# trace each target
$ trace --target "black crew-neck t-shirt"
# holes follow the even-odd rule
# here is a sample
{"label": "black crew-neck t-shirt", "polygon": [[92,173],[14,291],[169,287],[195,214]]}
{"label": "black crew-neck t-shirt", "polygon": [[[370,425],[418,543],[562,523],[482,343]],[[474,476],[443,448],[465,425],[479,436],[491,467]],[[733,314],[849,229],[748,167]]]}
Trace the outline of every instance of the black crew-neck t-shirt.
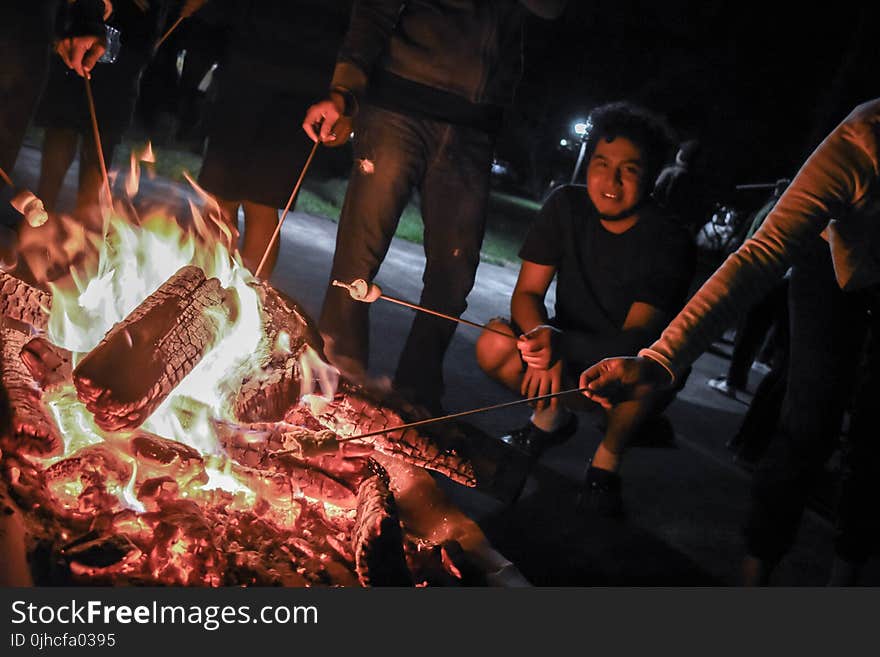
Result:
{"label": "black crew-neck t-shirt", "polygon": [[695,267],[695,244],[688,232],[651,202],[641,208],[639,221],[623,234],[614,234],[604,228],[584,186],[568,185],[556,189],[544,204],[519,253],[520,258],[537,264],[554,266],[557,270],[555,321],[560,328],[598,334],[612,334],[620,331],[633,302],[643,302],[675,315],[683,305]]}

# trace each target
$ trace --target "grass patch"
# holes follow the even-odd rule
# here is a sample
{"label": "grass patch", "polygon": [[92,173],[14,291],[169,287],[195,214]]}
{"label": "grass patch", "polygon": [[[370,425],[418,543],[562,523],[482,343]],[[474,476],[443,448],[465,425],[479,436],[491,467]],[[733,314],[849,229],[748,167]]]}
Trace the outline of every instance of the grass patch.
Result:
{"label": "grass patch", "polygon": [[[486,232],[480,259],[495,264],[516,264],[519,260],[517,255],[530,225],[540,209],[540,204],[530,200],[503,193],[492,191],[489,200]],[[345,179],[334,178],[326,180],[305,180],[297,204],[298,210],[337,221],[342,207],[347,183]],[[395,237],[422,244],[424,225],[416,202],[410,202],[404,210],[396,232]]]}
{"label": "grass patch", "polygon": [[[518,265],[518,251],[523,242],[529,227],[541,206],[532,200],[492,190],[489,198],[486,230],[481,252],[481,260],[499,265]],[[339,219],[348,180],[342,178],[318,179],[306,176],[296,206],[296,210],[335,221]],[[155,171],[159,175],[184,184],[183,172],[187,172],[196,179],[203,161],[200,155],[184,150],[153,144],[153,150],[156,157]],[[403,211],[395,236],[411,242],[422,243],[424,227],[417,202],[411,201]],[[114,168],[125,169],[131,150],[141,152],[147,141],[127,138],[117,147]],[[38,148],[42,145],[42,130],[32,127],[28,134],[28,141]]]}

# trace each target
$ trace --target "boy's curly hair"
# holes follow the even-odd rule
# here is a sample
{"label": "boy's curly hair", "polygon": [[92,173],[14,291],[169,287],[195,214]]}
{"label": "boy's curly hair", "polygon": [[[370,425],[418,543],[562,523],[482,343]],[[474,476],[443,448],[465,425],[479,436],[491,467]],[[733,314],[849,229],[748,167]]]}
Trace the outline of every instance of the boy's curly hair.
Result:
{"label": "boy's curly hair", "polygon": [[597,107],[590,113],[588,121],[588,130],[585,140],[585,158],[589,161],[600,139],[611,141],[618,137],[623,137],[633,142],[642,151],[644,179],[651,186],[662,168],[671,156],[674,142],[673,130],[662,116],[636,104],[624,101],[620,101]]}

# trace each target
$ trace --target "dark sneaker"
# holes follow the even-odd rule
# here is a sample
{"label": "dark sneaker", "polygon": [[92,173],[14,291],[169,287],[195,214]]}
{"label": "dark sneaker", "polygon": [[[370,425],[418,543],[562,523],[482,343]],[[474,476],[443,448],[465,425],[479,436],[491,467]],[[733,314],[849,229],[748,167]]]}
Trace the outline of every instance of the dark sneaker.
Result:
{"label": "dark sneaker", "polygon": [[590,465],[587,470],[584,487],[578,505],[582,510],[589,509],[603,517],[610,518],[621,518],[624,514],[621,477],[617,473],[594,467]]}
{"label": "dark sneaker", "polygon": [[537,427],[530,421],[524,426],[501,437],[501,441],[527,454],[533,459],[537,459],[545,449],[562,443],[576,433],[578,423],[577,416],[572,413],[564,424],[557,430],[550,432],[543,431]]}

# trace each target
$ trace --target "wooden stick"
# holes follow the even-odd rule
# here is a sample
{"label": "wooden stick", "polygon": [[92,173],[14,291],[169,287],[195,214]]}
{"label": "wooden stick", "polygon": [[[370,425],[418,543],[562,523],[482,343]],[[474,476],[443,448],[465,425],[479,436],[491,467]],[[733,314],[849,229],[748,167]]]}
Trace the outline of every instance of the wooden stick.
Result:
{"label": "wooden stick", "polygon": [[176,20],[160,39],[157,42],[154,47],[154,51],[158,49],[171,34],[179,25],[186,16],[180,15]]}
{"label": "wooden stick", "polygon": [[98,156],[103,182],[108,204],[112,206],[112,196],[109,183],[109,178],[106,166],[96,114],[95,105],[89,78],[84,77],[87,98],[90,114],[94,141]]}
{"label": "wooden stick", "polygon": [[488,326],[467,320],[462,318],[449,315],[436,311],[399,299],[382,294],[379,298],[422,312],[452,321],[468,325],[477,328],[484,329],[502,336],[516,340],[517,336]]}
{"label": "wooden stick", "polygon": [[0,176],[6,184],[10,187],[14,189],[15,187],[11,179],[4,170],[0,166]]}
{"label": "wooden stick", "polygon": [[279,235],[284,221],[297,196],[304,177],[311,163],[320,142],[316,141],[313,146],[299,177],[284,209],[282,215],[258,266],[254,274],[256,278],[259,278],[260,274]]}
{"label": "wooden stick", "polygon": [[365,438],[387,433],[445,421],[470,415],[548,399],[586,391],[589,387],[581,387],[547,394],[469,410],[434,418],[430,418],[370,432],[338,439],[339,443]]}

